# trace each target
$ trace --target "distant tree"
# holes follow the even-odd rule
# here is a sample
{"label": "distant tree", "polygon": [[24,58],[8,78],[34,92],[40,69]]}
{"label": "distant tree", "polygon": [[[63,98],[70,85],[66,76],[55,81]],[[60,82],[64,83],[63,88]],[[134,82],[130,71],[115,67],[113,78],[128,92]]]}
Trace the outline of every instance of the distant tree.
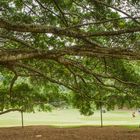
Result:
{"label": "distant tree", "polygon": [[42,102],[42,106],[38,107],[45,110],[43,106],[47,103],[50,103],[46,97],[50,97],[51,103],[59,105],[59,102],[63,101],[66,103],[70,102],[76,107],[80,109],[83,114],[90,115],[94,112],[93,110],[94,106],[98,107],[101,102],[109,109],[117,105],[121,107],[125,104],[130,107],[135,106],[139,106],[140,78],[139,68],[140,64],[140,52],[139,48],[140,34],[140,0],[126,0],[122,1],[118,0],[56,0],[0,0],[0,61],[1,79],[0,96],[1,110],[8,108],[23,107],[26,111],[31,110],[25,105],[30,105],[32,111],[36,102]]}

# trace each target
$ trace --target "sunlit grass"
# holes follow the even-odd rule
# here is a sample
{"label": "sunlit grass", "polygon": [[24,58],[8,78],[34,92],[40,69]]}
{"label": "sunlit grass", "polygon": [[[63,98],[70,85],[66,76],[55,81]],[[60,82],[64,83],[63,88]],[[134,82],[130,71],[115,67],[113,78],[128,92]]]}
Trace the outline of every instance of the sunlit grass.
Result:
{"label": "sunlit grass", "polygon": [[[51,112],[46,112],[28,113],[24,113],[24,125],[48,125],[65,127],[66,126],[72,126],[91,125],[100,125],[100,111],[96,111],[93,116],[84,116],[79,114],[78,110],[72,109],[66,109],[62,110],[55,110]],[[140,114],[136,113],[136,117],[134,118],[132,118],[132,111],[108,111],[105,113],[103,113],[103,124],[106,125],[116,125],[131,126],[138,127],[140,123]],[[10,112],[12,113],[5,114],[0,116],[0,127],[7,126],[20,126],[21,124],[21,114],[18,112]]]}

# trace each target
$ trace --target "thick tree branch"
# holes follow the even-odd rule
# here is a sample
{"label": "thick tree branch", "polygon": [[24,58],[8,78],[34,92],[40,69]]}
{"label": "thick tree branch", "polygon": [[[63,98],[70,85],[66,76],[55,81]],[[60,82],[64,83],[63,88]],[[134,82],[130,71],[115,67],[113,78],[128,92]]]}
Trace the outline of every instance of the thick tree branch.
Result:
{"label": "thick tree branch", "polygon": [[140,27],[138,27],[127,29],[120,30],[116,31],[105,31],[94,33],[89,33],[81,31],[79,32],[78,30],[78,32],[70,30],[67,30],[63,28],[53,27],[45,25],[29,24],[14,24],[7,21],[1,18],[0,19],[0,28],[3,28],[9,30],[21,32],[25,32],[38,33],[50,33],[55,34],[59,36],[65,35],[64,36],[72,37],[80,39],[85,39],[85,37],[100,36],[106,36],[119,35],[129,33],[140,32]]}
{"label": "thick tree branch", "polygon": [[53,50],[47,51],[43,50],[39,51],[35,50],[30,50],[14,49],[7,49],[3,50],[0,50],[0,61],[1,63],[11,61],[16,61],[21,60],[34,58],[41,59],[49,59],[61,56],[62,55],[67,54],[63,51],[60,51],[60,52],[57,50],[55,50],[51,51]]}
{"label": "thick tree branch", "polygon": [[76,46],[72,46],[61,49],[55,50],[43,50],[43,49],[39,51],[37,50],[32,50],[14,49],[10,49],[0,50],[0,61],[1,63],[11,61],[15,61],[34,58],[37,59],[56,59],[62,56],[68,55],[71,56],[87,56],[87,57],[110,58],[124,59],[133,60],[140,60],[140,52],[138,51],[132,51],[127,49],[113,48],[97,47],[93,47],[90,45],[74,45]]}

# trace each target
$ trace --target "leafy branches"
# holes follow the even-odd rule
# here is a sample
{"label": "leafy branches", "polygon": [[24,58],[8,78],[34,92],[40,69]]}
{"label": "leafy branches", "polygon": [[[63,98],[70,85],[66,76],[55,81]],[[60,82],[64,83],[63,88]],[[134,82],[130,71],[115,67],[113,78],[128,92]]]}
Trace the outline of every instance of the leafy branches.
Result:
{"label": "leafy branches", "polygon": [[[3,100],[3,96],[1,98],[4,108],[14,107],[15,108],[23,106],[28,110],[32,110],[33,112],[32,104],[39,103],[41,108],[43,109],[48,107],[48,99],[44,89],[50,87],[56,87],[51,91],[65,94],[63,90],[69,93],[76,107],[81,108],[81,112],[87,115],[91,115],[94,111],[93,108],[101,103],[101,95],[103,104],[111,108],[117,104],[121,106],[126,98],[131,100],[132,95],[137,100],[136,96],[138,95],[140,83],[138,70],[140,57],[140,51],[138,43],[140,35],[139,16],[139,10],[137,6],[135,6],[138,1],[125,1],[128,3],[126,7],[122,6],[122,2],[118,0],[113,1],[87,0],[82,1],[78,0],[50,1],[35,0],[25,1],[8,1],[0,1],[1,8],[0,13],[0,58],[1,74],[2,78],[8,77],[4,91],[0,91],[3,93],[5,100]],[[38,94],[34,90],[34,85],[38,85],[39,89]],[[9,95],[7,91],[8,91],[12,93],[10,105]],[[19,92],[20,96],[23,101],[18,101],[19,97],[16,92]],[[135,11],[137,16],[133,16]],[[24,91],[24,90],[28,92],[28,96]],[[0,84],[4,85],[3,80]],[[26,79],[23,83],[20,81]],[[108,102],[112,99],[112,103]],[[48,96],[52,96],[49,93]]]}

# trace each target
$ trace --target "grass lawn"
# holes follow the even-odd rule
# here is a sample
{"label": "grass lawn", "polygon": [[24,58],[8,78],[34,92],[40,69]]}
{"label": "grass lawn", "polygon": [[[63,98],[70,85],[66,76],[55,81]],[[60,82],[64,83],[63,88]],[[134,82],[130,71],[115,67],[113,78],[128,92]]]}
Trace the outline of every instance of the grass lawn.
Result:
{"label": "grass lawn", "polygon": [[[91,125],[100,125],[100,111],[96,111],[93,116],[83,116],[75,109],[66,109],[62,110],[53,110],[55,111],[44,113],[46,112],[28,113],[24,113],[24,125],[46,125],[65,126],[72,126]],[[132,111],[123,111],[120,110],[116,111],[108,111],[105,113],[103,113],[103,124],[106,125],[118,125],[127,126],[125,125],[132,126],[138,126],[140,123],[140,113],[139,115],[136,111],[136,117],[134,118],[132,118]],[[21,125],[21,114],[18,112],[11,112],[0,116],[0,127],[19,126]]]}

